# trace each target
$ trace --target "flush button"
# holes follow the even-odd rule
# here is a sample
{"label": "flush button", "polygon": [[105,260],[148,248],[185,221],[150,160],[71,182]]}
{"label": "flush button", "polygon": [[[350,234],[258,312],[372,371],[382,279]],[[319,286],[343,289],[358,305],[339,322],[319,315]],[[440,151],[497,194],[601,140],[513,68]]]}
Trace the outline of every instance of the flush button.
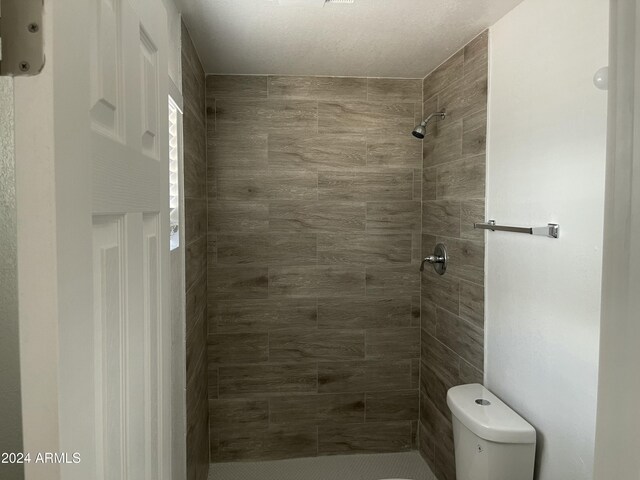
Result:
{"label": "flush button", "polygon": [[475,400],[475,403],[482,406],[487,406],[491,405],[491,402],[485,399],[481,399],[481,398]]}

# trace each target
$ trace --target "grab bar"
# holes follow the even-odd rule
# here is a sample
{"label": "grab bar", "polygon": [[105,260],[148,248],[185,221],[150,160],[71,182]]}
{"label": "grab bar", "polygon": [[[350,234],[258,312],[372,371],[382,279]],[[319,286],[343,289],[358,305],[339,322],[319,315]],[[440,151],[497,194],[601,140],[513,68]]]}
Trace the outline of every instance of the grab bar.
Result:
{"label": "grab bar", "polygon": [[490,220],[486,223],[474,223],[474,228],[479,229],[495,231],[503,231],[535,235],[546,236],[550,238],[559,238],[559,225],[550,223],[545,227],[519,227],[499,225],[496,224],[495,220]]}

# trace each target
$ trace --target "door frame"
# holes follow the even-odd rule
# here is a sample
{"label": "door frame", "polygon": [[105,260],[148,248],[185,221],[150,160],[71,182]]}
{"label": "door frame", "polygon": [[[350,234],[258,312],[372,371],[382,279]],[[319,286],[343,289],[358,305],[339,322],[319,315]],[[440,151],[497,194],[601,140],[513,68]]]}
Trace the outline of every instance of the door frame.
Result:
{"label": "door frame", "polygon": [[598,480],[626,480],[637,477],[640,470],[640,457],[633,453],[640,449],[640,417],[637,412],[637,404],[640,393],[640,377],[637,372],[640,361],[640,317],[640,190],[640,0],[611,0],[608,134],[604,232],[600,356],[594,478]]}
{"label": "door frame", "polygon": [[[17,77],[14,81],[15,119],[16,195],[17,202],[18,276],[21,376],[23,423],[23,448],[25,452],[37,452],[56,451],[60,449],[58,407],[58,332],[59,322],[57,280],[57,229],[53,116],[53,85],[54,75],[52,64],[55,60],[53,45],[53,23],[46,1],[42,27],[45,57],[47,62],[40,74],[32,77]],[[25,478],[31,480],[50,478],[54,480],[60,478],[60,468],[56,465],[45,468],[32,463],[25,466]],[[29,121],[39,115],[41,121]]]}

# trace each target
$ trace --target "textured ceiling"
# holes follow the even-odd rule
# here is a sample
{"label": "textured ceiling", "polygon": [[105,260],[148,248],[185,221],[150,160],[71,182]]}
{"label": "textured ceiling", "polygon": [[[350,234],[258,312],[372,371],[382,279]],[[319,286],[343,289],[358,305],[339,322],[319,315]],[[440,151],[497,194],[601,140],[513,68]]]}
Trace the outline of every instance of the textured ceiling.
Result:
{"label": "textured ceiling", "polygon": [[323,4],[323,0],[176,0],[193,39],[207,73],[356,76],[422,78],[480,32],[494,23],[523,0],[355,0],[354,4]]}

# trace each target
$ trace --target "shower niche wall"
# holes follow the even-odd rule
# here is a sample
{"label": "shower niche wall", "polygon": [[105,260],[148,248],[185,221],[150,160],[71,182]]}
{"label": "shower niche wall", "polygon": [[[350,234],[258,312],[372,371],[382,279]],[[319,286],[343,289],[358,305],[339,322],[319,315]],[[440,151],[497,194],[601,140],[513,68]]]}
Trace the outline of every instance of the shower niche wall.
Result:
{"label": "shower niche wall", "polygon": [[211,461],[272,459],[346,453],[379,453],[411,450],[416,444],[418,409],[419,340],[422,146],[410,133],[422,115],[422,79],[404,80],[327,77],[221,76],[207,76],[208,204],[208,354]]}

